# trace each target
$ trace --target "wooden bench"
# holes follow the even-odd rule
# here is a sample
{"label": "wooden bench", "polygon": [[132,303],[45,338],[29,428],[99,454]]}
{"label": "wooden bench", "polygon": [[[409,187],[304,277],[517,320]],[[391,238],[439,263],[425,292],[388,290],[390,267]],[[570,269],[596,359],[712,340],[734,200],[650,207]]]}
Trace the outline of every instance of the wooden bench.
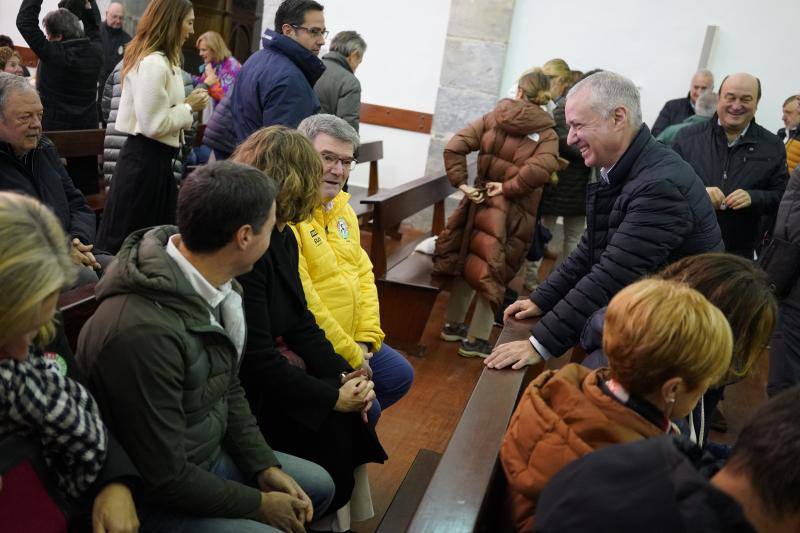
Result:
{"label": "wooden bench", "polygon": [[[372,262],[380,302],[381,324],[389,344],[411,354],[422,355],[425,349],[419,342],[435,300],[446,279],[439,279],[432,276],[432,257],[413,251],[424,238],[439,234],[444,228],[445,210],[444,201],[454,190],[445,175],[434,178],[423,177],[403,185],[362,199],[362,203],[372,207],[371,240],[369,254]],[[387,235],[404,220],[431,205],[435,207],[430,232],[402,245],[391,257],[387,257],[386,246]]]}
{"label": "wooden bench", "polygon": [[95,284],[87,284],[64,292],[59,295],[57,306],[60,312],[62,322],[64,327],[64,331],[71,349],[75,352],[80,331],[84,324],[94,313],[97,308],[98,304],[95,298]]}
{"label": "wooden bench", "polygon": [[379,190],[378,161],[383,158],[383,142],[379,140],[363,143],[359,146],[356,157],[359,164],[369,163],[369,178],[367,190],[367,196],[375,195]]}
{"label": "wooden bench", "polygon": [[97,174],[95,178],[98,184],[98,193],[85,195],[87,202],[99,219],[105,205],[107,193],[102,172],[100,166],[104,151],[105,129],[94,129],[92,130],[73,130],[45,132],[44,135],[52,141],[60,157],[64,158],[83,157],[94,157],[98,158]]}
{"label": "wooden bench", "polygon": [[[371,239],[369,252],[380,300],[381,323],[389,344],[410,354],[423,355],[426,347],[419,343],[438,293],[449,284],[450,278],[432,276],[432,257],[413,250],[423,239],[440,234],[445,225],[445,199],[455,192],[446,175],[433,178],[424,177],[365,198],[361,202],[372,207]],[[433,214],[430,232],[406,243],[387,258],[386,239],[402,221],[433,204]],[[471,162],[468,166],[469,177],[473,180],[477,170],[476,164]]]}
{"label": "wooden bench", "polygon": [[[445,451],[441,456],[427,450],[421,450],[399,488],[378,529],[379,532],[411,531],[446,531],[450,532],[503,531],[510,529],[508,524],[503,521],[508,516],[503,507],[505,495],[505,478],[497,456],[501,442],[520,395],[532,377],[538,374],[543,368],[542,364],[517,371],[484,369]],[[517,321],[512,319],[505,325],[496,345],[528,338],[533,321]],[[415,498],[409,497],[409,492],[417,494]]]}

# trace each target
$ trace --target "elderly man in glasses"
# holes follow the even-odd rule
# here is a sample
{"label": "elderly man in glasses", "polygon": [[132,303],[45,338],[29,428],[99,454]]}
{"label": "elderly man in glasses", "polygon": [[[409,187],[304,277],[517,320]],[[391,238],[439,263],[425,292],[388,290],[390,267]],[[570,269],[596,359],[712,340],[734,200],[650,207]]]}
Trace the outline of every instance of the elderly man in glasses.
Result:
{"label": "elderly man in glasses", "polygon": [[275,31],[266,30],[262,38],[263,48],[251,56],[242,68],[231,98],[228,129],[238,144],[259,128],[276,124],[296,128],[303,119],[318,112],[321,105],[312,88],[326,68],[318,56],[328,34],[323,14],[323,6],[313,0],[283,0],[275,15]]}

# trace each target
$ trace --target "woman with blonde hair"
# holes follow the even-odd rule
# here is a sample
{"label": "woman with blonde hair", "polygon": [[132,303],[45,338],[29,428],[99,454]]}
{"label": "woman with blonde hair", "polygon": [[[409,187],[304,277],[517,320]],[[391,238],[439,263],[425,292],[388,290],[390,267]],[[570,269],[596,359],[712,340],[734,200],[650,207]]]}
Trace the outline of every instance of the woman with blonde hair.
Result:
{"label": "woman with blonde hair", "polygon": [[0,70],[12,74],[19,76],[23,75],[22,61],[21,57],[17,51],[9,47],[0,47]]}
{"label": "woman with blonde hair", "polygon": [[330,473],[336,486],[335,497],[328,510],[334,512],[347,503],[354,488],[354,468],[369,462],[382,462],[387,458],[373,427],[366,423],[366,415],[375,396],[373,383],[362,370],[354,372],[343,357],[335,353],[307,306],[299,273],[298,245],[293,232],[286,224],[305,221],[320,202],[320,182],[323,172],[322,161],[309,140],[299,132],[282,126],[273,126],[257,130],[237,148],[230,160],[258,168],[274,181],[278,190],[276,201],[276,223],[267,252],[256,262],[251,272],[238,278],[244,290],[244,303],[248,334],[240,372],[240,378],[253,412],[268,442],[275,448],[317,463]]}
{"label": "woman with blonde hair", "polygon": [[500,459],[508,480],[513,522],[517,530],[532,531],[536,503],[547,482],[567,464],[599,448],[679,432],[672,422],[687,416],[710,386],[723,378],[729,369],[733,344],[731,329],[723,313],[696,290],[681,282],[657,279],[646,279],[622,289],[610,302],[606,316],[603,346],[609,360],[609,367],[593,371],[577,364],[569,364],[557,371],[547,371],[536,378],[525,391],[511,420],[500,450]]}
{"label": "woman with blonde hair", "polygon": [[[19,439],[20,443],[15,452],[26,449],[29,442],[37,452],[27,456],[20,452],[19,461],[1,474],[6,478],[0,498],[11,497],[25,486],[24,460],[35,462],[39,450],[46,466],[46,473],[54,478],[56,490],[52,499],[63,514],[53,519],[71,529],[84,529],[91,520],[96,530],[135,531],[138,527],[138,520],[129,485],[136,476],[135,471],[119,469],[121,450],[110,437],[100,417],[98,406],[87,390],[66,374],[74,369],[57,354],[42,352],[43,346],[53,338],[55,329],[53,319],[60,290],[70,285],[76,273],[69,255],[68,241],[57,219],[47,207],[32,198],[14,193],[0,192],[0,290],[4,296],[0,301],[0,434],[3,439]],[[24,513],[11,523],[19,530],[40,530],[43,518]],[[44,500],[27,501],[26,508],[49,513],[53,504]],[[58,524],[50,524],[55,531]]]}
{"label": "woman with blonde hair", "polygon": [[[492,349],[489,341],[494,319],[494,313],[501,305],[507,284],[519,269],[528,250],[536,219],[542,186],[550,181],[551,175],[558,167],[558,142],[553,120],[540,106],[550,100],[549,79],[540,69],[520,77],[515,99],[502,99],[493,111],[480,118],[456,134],[448,143],[444,151],[445,168],[450,182],[465,194],[437,241],[434,262],[434,273],[456,276],[446,313],[446,323],[440,335],[445,341],[460,341],[459,354],[465,357],[487,357]],[[467,183],[467,154],[479,150],[477,176],[473,185]],[[477,290],[477,300],[470,327],[464,323],[467,311]]]}
{"label": "woman with blonde hair", "polygon": [[[541,204],[542,224],[554,233],[558,217],[562,217],[563,228],[562,249],[554,252],[565,260],[577,246],[586,226],[586,209],[585,202],[587,185],[591,177],[592,170],[585,165],[579,149],[574,145],[570,145],[567,140],[569,129],[565,116],[566,94],[575,82],[574,74],[563,60],[555,59],[544,64],[543,70],[550,78],[550,87],[553,98],[552,112],[559,141],[559,155],[568,161],[568,166],[558,172],[558,179],[556,183],[546,185],[543,192]],[[526,288],[532,291],[537,284],[538,278],[535,272],[530,272],[526,281]]]}
{"label": "woman with blonde hair", "polygon": [[208,103],[208,92],[198,87],[186,97],[180,67],[182,45],[193,32],[194,14],[190,0],[153,0],[149,4],[138,25],[136,34],[125,50],[121,76],[122,90],[115,129],[129,135],[119,154],[98,234],[98,247],[116,254],[127,235],[133,231],[151,226],[174,223],[177,198],[177,184],[172,172],[172,162],[177,156],[183,137],[183,131],[192,125],[194,112],[200,112]]}
{"label": "woman with blonde hair", "polygon": [[204,63],[199,76],[192,76],[195,86],[207,89],[215,105],[221,101],[224,96],[228,94],[233,87],[241,67],[240,63],[232,55],[220,34],[215,31],[207,31],[197,39],[196,44],[200,56]]}

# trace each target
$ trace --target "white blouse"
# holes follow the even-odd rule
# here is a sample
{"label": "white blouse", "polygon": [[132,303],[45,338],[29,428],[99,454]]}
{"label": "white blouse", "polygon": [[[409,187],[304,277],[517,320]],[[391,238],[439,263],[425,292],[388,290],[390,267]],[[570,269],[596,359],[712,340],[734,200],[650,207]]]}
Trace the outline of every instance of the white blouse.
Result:
{"label": "white blouse", "polygon": [[163,53],[157,52],[143,58],[137,67],[130,70],[123,80],[121,98],[115,127],[118,131],[132,135],[140,134],[170,146],[179,147],[182,137],[182,131],[192,125],[193,119],[191,107],[184,103],[185,97],[184,83],[179,67],[173,67]]}

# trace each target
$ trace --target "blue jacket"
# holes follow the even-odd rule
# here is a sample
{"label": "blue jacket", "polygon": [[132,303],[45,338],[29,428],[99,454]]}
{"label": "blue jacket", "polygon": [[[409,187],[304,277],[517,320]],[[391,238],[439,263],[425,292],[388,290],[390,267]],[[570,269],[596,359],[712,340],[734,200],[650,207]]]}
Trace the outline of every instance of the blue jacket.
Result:
{"label": "blue jacket", "polygon": [[318,112],[321,105],[312,87],[326,68],[318,57],[293,40],[270,30],[266,30],[262,38],[263,49],[252,55],[245,63],[240,71],[232,101],[233,128],[237,145],[259,128],[277,124],[295,128],[305,118]]}
{"label": "blue jacket", "polygon": [[558,356],[576,344],[586,321],[596,310],[606,305],[617,292],[629,284],[680,258],[700,253],[723,250],[722,238],[715,214],[703,184],[691,167],[672,151],[654,140],[648,128],[643,125],[624,154],[609,173],[609,184],[602,181],[589,184],[587,190],[587,228],[577,248],[553,274],[531,294],[531,298],[546,315],[532,329],[533,336],[553,355]]}

